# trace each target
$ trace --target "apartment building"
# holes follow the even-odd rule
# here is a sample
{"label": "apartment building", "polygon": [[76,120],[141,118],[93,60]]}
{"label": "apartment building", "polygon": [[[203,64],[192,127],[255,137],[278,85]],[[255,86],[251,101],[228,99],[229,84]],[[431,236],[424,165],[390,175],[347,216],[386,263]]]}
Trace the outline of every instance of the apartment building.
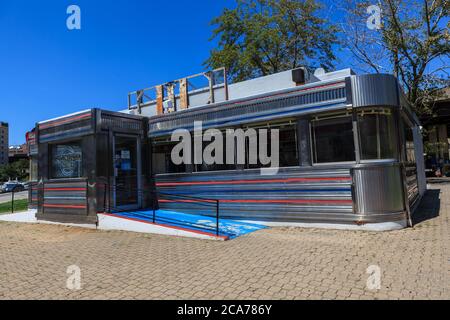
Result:
{"label": "apartment building", "polygon": [[9,127],[8,123],[4,122],[0,122],[0,166],[5,165],[7,165],[9,161],[8,159],[9,145]]}

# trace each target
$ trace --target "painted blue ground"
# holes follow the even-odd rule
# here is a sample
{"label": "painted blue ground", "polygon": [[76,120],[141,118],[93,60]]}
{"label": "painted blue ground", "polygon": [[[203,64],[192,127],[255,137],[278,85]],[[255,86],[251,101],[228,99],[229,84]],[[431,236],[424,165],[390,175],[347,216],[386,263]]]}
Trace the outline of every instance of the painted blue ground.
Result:
{"label": "painted blue ground", "polygon": [[[195,231],[200,231],[215,234],[216,232],[216,219],[212,217],[199,215],[181,213],[172,211],[162,210],[158,210],[156,213],[156,223],[168,225],[187,229]],[[258,224],[250,223],[234,220],[219,218],[219,235],[228,237],[231,239],[256,231],[267,228],[266,226]],[[130,218],[142,220],[148,222],[153,222],[153,211],[135,211],[131,212],[114,212],[115,215]]]}

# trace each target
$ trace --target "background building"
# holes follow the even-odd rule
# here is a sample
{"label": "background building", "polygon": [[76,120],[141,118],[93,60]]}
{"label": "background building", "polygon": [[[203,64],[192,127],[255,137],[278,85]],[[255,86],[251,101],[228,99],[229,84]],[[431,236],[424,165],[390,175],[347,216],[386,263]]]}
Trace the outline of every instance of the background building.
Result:
{"label": "background building", "polygon": [[437,170],[437,175],[441,175],[450,176],[450,87],[443,89],[442,96],[436,100],[433,109],[434,110],[433,115],[426,115],[421,117],[421,121],[424,128],[424,142],[426,157],[426,164],[427,174],[431,176],[435,175]]}
{"label": "background building", "polygon": [[9,127],[8,123],[4,122],[0,122],[0,166],[7,165],[9,162],[8,154],[9,152]]}
{"label": "background building", "polygon": [[19,145],[10,146],[9,149],[8,158],[9,156],[9,163],[12,163],[17,161],[21,159],[28,159],[28,147],[26,143],[25,144]]}

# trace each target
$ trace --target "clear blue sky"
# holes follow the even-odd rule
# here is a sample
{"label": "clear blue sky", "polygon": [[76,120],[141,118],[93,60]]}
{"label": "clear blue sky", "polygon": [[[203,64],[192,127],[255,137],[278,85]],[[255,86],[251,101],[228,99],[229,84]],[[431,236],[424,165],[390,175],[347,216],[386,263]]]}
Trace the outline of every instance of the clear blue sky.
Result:
{"label": "clear blue sky", "polygon": [[[197,1],[172,0],[168,1],[83,0],[59,1],[42,0],[38,1],[0,1],[0,121],[10,122],[10,145],[25,142],[25,132],[29,130],[39,121],[92,107],[119,110],[126,107],[127,92],[202,71],[202,65],[213,45],[209,40],[211,33],[210,20],[221,13],[224,7],[233,5],[233,0],[213,1],[209,0]],[[81,7],[81,30],[69,31],[66,27],[66,9],[71,3]]]}

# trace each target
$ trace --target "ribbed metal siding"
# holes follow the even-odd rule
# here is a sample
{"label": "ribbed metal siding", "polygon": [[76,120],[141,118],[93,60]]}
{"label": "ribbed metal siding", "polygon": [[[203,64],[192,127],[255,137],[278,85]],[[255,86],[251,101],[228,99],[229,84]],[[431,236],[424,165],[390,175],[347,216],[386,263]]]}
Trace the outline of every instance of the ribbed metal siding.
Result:
{"label": "ribbed metal siding", "polygon": [[[355,221],[352,202],[351,179],[349,169],[345,168],[315,169],[307,170],[300,168],[282,169],[277,176],[261,176],[259,170],[238,171],[192,174],[162,175],[156,177],[158,191],[165,193],[201,197],[209,199],[220,199],[220,216],[233,218],[278,221],[313,221],[330,222]],[[211,208],[205,208],[197,203],[170,203],[164,202],[159,205],[164,209],[209,214],[215,214]]]}
{"label": "ribbed metal siding", "polygon": [[73,182],[47,182],[40,186],[43,190],[43,203],[42,203],[44,214],[54,214],[77,215],[87,215],[88,211],[87,202],[87,181],[75,181]]}
{"label": "ribbed metal siding", "polygon": [[405,211],[403,199],[403,191],[401,170],[398,164],[392,165],[362,167],[353,169],[353,176],[355,188],[354,190],[356,207],[356,213],[363,215],[371,215],[393,213],[398,213],[403,214]]}
{"label": "ribbed metal siding", "polygon": [[38,124],[39,132],[39,143],[52,142],[69,138],[79,137],[87,135],[94,133],[95,128],[93,120],[93,110],[80,114],[73,116],[66,117],[53,121],[45,123]]}
{"label": "ribbed metal siding", "polygon": [[144,129],[143,126],[143,117],[134,116],[134,117],[120,113],[103,111],[102,109],[100,118],[101,120],[101,128],[106,130],[110,129],[111,130],[124,132],[131,133],[143,134]]}
{"label": "ribbed metal siding", "polygon": [[38,183],[36,182],[32,182],[31,184],[30,182],[28,193],[28,207],[31,209],[36,209],[38,204]]}
{"label": "ribbed metal siding", "polygon": [[387,106],[399,107],[398,86],[398,82],[394,76],[386,74],[373,74],[371,75],[351,76],[352,93],[353,107],[357,108],[360,107]]}

